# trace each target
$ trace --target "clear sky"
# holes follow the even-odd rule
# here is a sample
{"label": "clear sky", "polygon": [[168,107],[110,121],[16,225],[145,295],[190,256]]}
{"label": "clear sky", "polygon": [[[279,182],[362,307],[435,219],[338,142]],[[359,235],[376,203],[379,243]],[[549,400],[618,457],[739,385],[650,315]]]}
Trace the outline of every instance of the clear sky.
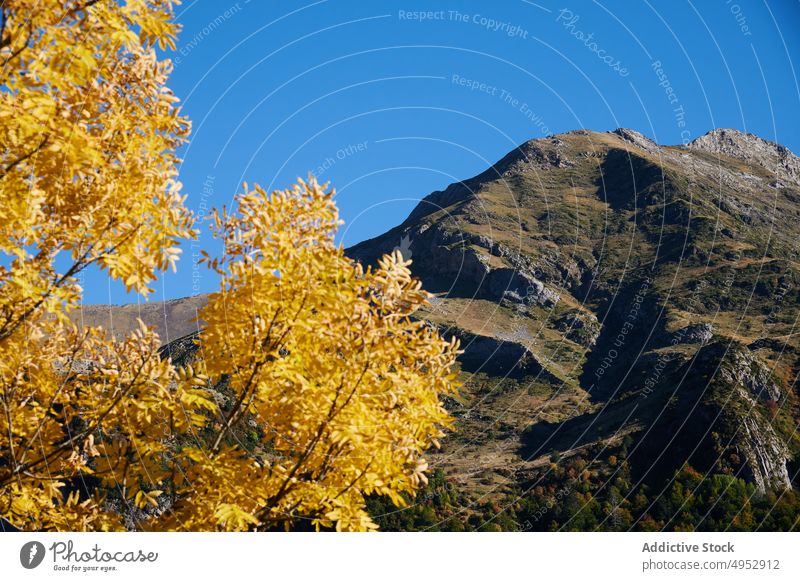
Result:
{"label": "clear sky", "polygon": [[[345,247],[379,234],[402,221],[420,198],[457,180],[474,176],[525,140],[581,128],[603,131],[631,127],[665,145],[693,139],[716,127],[731,127],[751,132],[800,152],[800,4],[795,0],[751,1],[747,0],[539,1],[357,1],[185,0],[176,10],[182,26],[171,84],[193,122],[192,142],[184,149],[181,175],[190,208],[200,214],[212,206],[228,205],[243,181],[281,189],[311,172],[338,188],[337,200],[345,224],[339,236]],[[175,298],[216,289],[217,280],[204,269],[193,269],[192,254],[202,248],[217,251],[204,223],[198,244],[186,247],[178,272],[162,277],[151,300]],[[134,302],[140,299],[94,272],[85,274],[85,303]]]}

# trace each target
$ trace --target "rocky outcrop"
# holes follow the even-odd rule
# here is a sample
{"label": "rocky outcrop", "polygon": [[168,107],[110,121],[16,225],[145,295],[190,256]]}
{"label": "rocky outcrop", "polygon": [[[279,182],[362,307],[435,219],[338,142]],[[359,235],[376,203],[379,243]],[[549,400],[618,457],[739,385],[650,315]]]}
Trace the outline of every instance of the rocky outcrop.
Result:
{"label": "rocky outcrop", "polygon": [[[663,376],[654,390],[644,384],[634,416],[648,428],[639,435],[631,459],[634,471],[650,485],[661,486],[686,465],[707,474],[720,473],[738,477],[752,484],[762,493],[768,490],[782,490],[791,486],[788,466],[792,458],[788,443],[789,435],[782,432],[776,419],[779,408],[768,404],[761,394],[775,391],[776,387],[764,364],[742,344],[728,340],[716,340],[700,348],[694,356],[687,358],[678,351],[667,352],[678,365],[664,366]],[[645,377],[651,377],[655,365],[645,365],[651,369]]]}
{"label": "rocky outcrop", "polygon": [[595,345],[600,334],[601,326],[595,315],[589,312],[570,311],[560,317],[554,321],[555,328],[563,332],[566,338],[585,347],[591,347]]}
{"label": "rocky outcrop", "polygon": [[671,334],[670,341],[673,344],[706,344],[714,337],[713,326],[708,323],[690,324],[682,328]]}
{"label": "rocky outcrop", "polygon": [[800,159],[784,146],[761,138],[755,135],[741,132],[737,130],[719,128],[713,130],[689,143],[688,148],[731,157],[762,167],[767,170],[775,173],[777,177],[787,179],[800,184]]}
{"label": "rocky outcrop", "polygon": [[761,418],[755,415],[743,418],[741,431],[734,440],[734,448],[744,457],[743,468],[740,476],[749,481],[753,482],[761,493],[771,489],[783,490],[792,487],[787,467],[790,457],[788,447],[775,433],[771,426]]}
{"label": "rocky outcrop", "polygon": [[619,128],[611,132],[617,135],[641,149],[648,152],[653,153],[658,151],[659,147],[656,143],[639,132],[626,128]]}
{"label": "rocky outcrop", "polygon": [[[696,359],[695,373],[701,377],[710,371],[712,376],[704,390],[703,405],[706,409],[711,438],[705,439],[712,447],[711,453],[716,455],[716,463],[723,470],[728,469],[756,486],[762,492],[768,489],[783,489],[791,486],[787,465],[791,457],[785,438],[778,433],[773,425],[778,407],[769,408],[765,402],[781,401],[782,393],[767,365],[743,345],[728,341],[719,341],[703,348]],[[713,375],[713,367],[719,370]]]}
{"label": "rocky outcrop", "polygon": [[748,349],[742,346],[731,349],[727,357],[726,364],[721,366],[719,373],[721,378],[730,384],[745,387],[745,396],[750,399],[758,398],[764,401],[772,400],[776,402],[782,400],[782,391],[774,379],[771,371],[766,364]]}
{"label": "rocky outcrop", "polygon": [[536,304],[547,307],[555,306],[560,301],[560,294],[556,291],[546,287],[544,283],[535,278],[532,274],[510,268],[497,268],[489,271],[488,282],[483,293],[485,297],[494,300],[503,300],[527,305]]}
{"label": "rocky outcrop", "polygon": [[[536,305],[552,307],[560,301],[560,293],[535,276],[522,253],[502,244],[495,244],[485,236],[468,235],[462,232],[455,232],[440,226],[423,226],[407,231],[408,249],[414,261],[414,272],[429,289],[435,288],[448,291],[455,296],[468,296],[500,302],[505,301],[521,305]],[[369,255],[362,251],[363,244],[349,251],[352,256],[368,261],[375,260],[375,254]],[[448,285],[441,289],[442,280]]]}

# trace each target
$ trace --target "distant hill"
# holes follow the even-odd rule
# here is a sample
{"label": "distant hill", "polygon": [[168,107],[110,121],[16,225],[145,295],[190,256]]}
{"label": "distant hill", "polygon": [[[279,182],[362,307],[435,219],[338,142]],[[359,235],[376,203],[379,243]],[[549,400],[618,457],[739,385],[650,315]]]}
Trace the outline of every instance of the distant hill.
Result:
{"label": "distant hill", "polygon": [[166,301],[144,302],[140,304],[114,305],[84,305],[69,315],[72,320],[82,325],[103,327],[118,338],[126,335],[137,327],[137,319],[141,319],[147,326],[154,327],[164,342],[169,342],[187,335],[198,330],[197,312],[207,301],[205,294],[197,296]]}

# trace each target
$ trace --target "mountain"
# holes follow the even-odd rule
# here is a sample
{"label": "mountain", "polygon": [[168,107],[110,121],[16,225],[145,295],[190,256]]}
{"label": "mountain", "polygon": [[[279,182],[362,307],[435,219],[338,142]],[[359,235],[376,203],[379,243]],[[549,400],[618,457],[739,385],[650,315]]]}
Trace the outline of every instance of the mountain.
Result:
{"label": "mountain", "polygon": [[[800,454],[798,391],[800,248],[800,160],[785,147],[732,129],[717,129],[683,146],[661,146],[629,128],[606,133],[581,130],[526,142],[479,175],[426,196],[401,225],[347,250],[350,256],[368,265],[396,247],[413,260],[412,271],[435,296],[421,315],[447,336],[459,336],[464,352],[459,361],[466,384],[459,399],[447,403],[458,419],[457,429],[431,457],[438,489],[400,518],[378,502],[374,507],[384,528],[643,529],[793,528],[800,514],[795,498]],[[189,332],[184,316],[203,298],[195,296],[192,308],[178,300],[152,309],[145,321]]]}
{"label": "mountain", "polygon": [[116,305],[85,305],[71,314],[72,320],[82,325],[102,327],[117,338],[125,336],[137,327],[138,318],[157,331],[162,340],[167,343],[195,332],[200,328],[196,320],[198,312],[206,303],[206,298],[203,294],[195,296],[161,302],[157,301],[136,304]]}

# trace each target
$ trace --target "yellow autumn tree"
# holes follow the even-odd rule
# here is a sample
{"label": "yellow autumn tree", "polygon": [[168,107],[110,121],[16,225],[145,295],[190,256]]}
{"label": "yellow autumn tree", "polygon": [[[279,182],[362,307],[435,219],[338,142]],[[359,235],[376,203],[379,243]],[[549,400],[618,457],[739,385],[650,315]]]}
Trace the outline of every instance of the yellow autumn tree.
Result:
{"label": "yellow autumn tree", "polygon": [[[194,235],[192,218],[180,197],[175,152],[190,129],[166,83],[171,65],[157,58],[154,47],[175,48],[171,0],[4,0],[0,8],[0,378],[0,519],[25,530],[112,530],[130,528],[161,530],[238,530],[289,525],[304,517],[319,526],[356,530],[373,528],[364,510],[365,494],[386,494],[401,504],[401,492],[413,492],[424,480],[424,453],[450,421],[438,398],[452,389],[451,367],[457,348],[411,317],[426,298],[399,255],[385,258],[378,269],[366,271],[346,258],[332,239],[338,220],[331,196],[313,181],[269,195],[258,188],[239,197],[237,213],[217,215],[216,228],[225,245],[224,257],[207,260],[223,280],[200,317],[206,324],[196,365],[179,367],[159,355],[159,337],[145,327],[119,341],[96,329],[78,329],[67,316],[81,301],[80,273],[91,265],[145,295],[156,275],[177,261],[180,240]],[[262,435],[255,443],[240,440],[241,425],[255,426]]]}
{"label": "yellow autumn tree", "polygon": [[0,248],[0,481],[0,516],[19,528],[72,530],[120,528],[120,516],[109,510],[100,490],[86,481],[99,460],[131,467],[118,486],[135,496],[139,491],[139,480],[158,460],[148,452],[163,450],[164,418],[153,417],[150,407],[155,401],[164,413],[173,413],[176,434],[189,423],[180,400],[184,388],[192,390],[192,378],[177,383],[174,369],[156,357],[157,339],[148,330],[120,343],[107,340],[99,330],[77,331],[65,317],[81,300],[77,276],[92,264],[139,293],[178,257],[180,239],[192,236],[192,219],[179,194],[175,150],[188,134],[189,122],[178,114],[175,96],[164,86],[171,66],[156,58],[154,43],[172,47],[171,2],[151,0],[122,3],[110,1],[4,0],[0,6]]}
{"label": "yellow autumn tree", "polygon": [[[426,481],[424,451],[438,440],[450,419],[439,398],[453,390],[456,344],[443,341],[436,331],[412,316],[428,297],[398,252],[383,258],[376,269],[365,269],[345,256],[333,240],[339,219],[331,196],[312,179],[289,190],[269,194],[257,186],[238,197],[238,213],[215,215],[215,230],[224,242],[223,258],[206,259],[221,277],[221,286],[199,315],[205,324],[200,343],[204,370],[216,385],[224,381],[232,404],[214,429],[210,444],[187,443],[180,454],[199,460],[186,469],[181,498],[173,505],[169,528],[197,529],[217,526],[230,530],[288,524],[305,517],[315,526],[364,531],[375,527],[364,509],[364,495],[386,495],[401,506],[404,492],[412,493]],[[265,433],[258,448],[251,451],[233,436],[231,426],[248,418]],[[228,480],[240,486],[219,487]]]}

